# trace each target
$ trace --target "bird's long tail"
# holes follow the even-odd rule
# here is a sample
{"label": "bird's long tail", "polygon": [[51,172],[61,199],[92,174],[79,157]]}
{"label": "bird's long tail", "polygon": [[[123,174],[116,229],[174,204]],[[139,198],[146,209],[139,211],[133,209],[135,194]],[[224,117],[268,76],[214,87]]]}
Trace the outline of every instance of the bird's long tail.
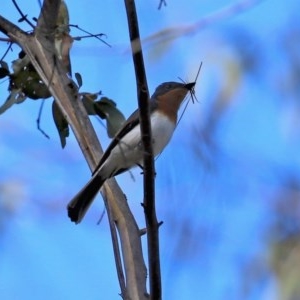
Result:
{"label": "bird's long tail", "polygon": [[84,216],[86,212],[90,206],[105,180],[102,179],[100,175],[94,175],[90,180],[78,193],[69,203],[67,207],[68,213],[68,215],[72,222],[75,222],[76,224],[80,223]]}

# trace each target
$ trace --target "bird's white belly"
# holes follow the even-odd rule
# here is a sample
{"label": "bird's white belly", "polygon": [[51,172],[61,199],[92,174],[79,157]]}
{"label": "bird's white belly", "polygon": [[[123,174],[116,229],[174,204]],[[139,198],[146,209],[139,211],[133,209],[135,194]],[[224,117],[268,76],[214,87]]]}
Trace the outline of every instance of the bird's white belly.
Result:
{"label": "bird's white belly", "polygon": [[[108,175],[109,173],[114,172],[118,169],[128,169],[138,164],[142,165],[143,159],[143,149],[141,139],[140,126],[136,126],[128,133],[123,137],[117,146],[113,148],[109,156],[101,169]],[[163,150],[170,140],[175,128],[175,124],[171,121],[164,115],[158,112],[154,112],[151,116],[151,123],[153,146],[153,155],[156,156]]]}
{"label": "bird's white belly", "polygon": [[165,115],[158,112],[156,112],[152,114],[151,121],[152,137],[153,143],[153,152],[154,156],[156,156],[160,153],[161,153],[170,140],[174,131],[175,127],[175,124],[167,117]]}

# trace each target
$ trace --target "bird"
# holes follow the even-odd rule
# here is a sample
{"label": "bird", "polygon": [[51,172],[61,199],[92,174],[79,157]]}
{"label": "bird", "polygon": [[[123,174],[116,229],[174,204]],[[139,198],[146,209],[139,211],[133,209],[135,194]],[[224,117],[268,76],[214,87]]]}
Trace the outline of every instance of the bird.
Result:
{"label": "bird", "polygon": [[[129,117],[115,136],[104,153],[95,169],[91,178],[87,183],[73,198],[69,203],[67,207],[69,219],[77,224],[81,222],[97,194],[106,180],[122,173],[136,166],[143,167],[143,158],[144,154],[141,136],[139,114],[138,108]],[[177,116],[179,108],[189,92],[192,93],[196,82],[187,83],[173,82],[164,82],[158,86],[149,100],[153,155],[155,157],[161,153],[170,140],[177,125]]]}

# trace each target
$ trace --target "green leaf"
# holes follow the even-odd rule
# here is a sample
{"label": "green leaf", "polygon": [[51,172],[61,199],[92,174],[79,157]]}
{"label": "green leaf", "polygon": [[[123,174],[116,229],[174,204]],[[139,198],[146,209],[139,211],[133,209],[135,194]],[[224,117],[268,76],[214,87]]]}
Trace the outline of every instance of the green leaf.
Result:
{"label": "green leaf", "polygon": [[114,101],[106,97],[102,97],[99,101],[95,101],[100,93],[80,93],[81,99],[84,105],[86,110],[89,115],[98,115],[101,119],[106,119],[107,125],[107,131],[110,138],[114,137],[125,121],[124,115],[118,110]]}
{"label": "green leaf", "polygon": [[17,89],[21,90],[26,96],[34,100],[42,98],[43,99],[49,98],[51,95],[47,87],[41,79],[38,74],[35,70],[26,54],[24,57],[22,52],[20,52],[19,59],[15,60],[12,65],[13,72],[10,76],[10,83],[9,88],[10,90]]}
{"label": "green leaf", "polygon": [[0,62],[1,67],[5,68],[5,69],[9,70],[8,64],[4,61],[2,59]]}
{"label": "green leaf", "polygon": [[18,104],[22,102],[26,99],[26,97],[22,91],[18,89],[14,89],[12,90],[11,90],[9,95],[8,97],[2,106],[0,106],[0,114],[4,113],[7,109],[8,109],[14,104]]}
{"label": "green leaf", "polygon": [[2,68],[1,66],[0,71],[0,79],[2,79],[10,74],[8,70],[6,68]]}
{"label": "green leaf", "polygon": [[94,109],[97,115],[101,117],[102,119],[106,119],[108,136],[111,138],[113,138],[119,130],[124,123],[125,122],[125,118],[121,111],[116,107],[116,103],[110,99],[106,97],[102,97],[99,101],[95,101],[94,104]]}
{"label": "green leaf", "polygon": [[4,61],[0,61],[0,79],[5,78],[3,77],[9,76],[10,72],[9,73],[9,68],[6,62]]}
{"label": "green leaf", "polygon": [[96,115],[96,113],[94,107],[95,100],[98,98],[99,93],[90,93],[82,92],[84,93],[80,93],[81,99],[86,110],[89,116],[90,115]]}
{"label": "green leaf", "polygon": [[79,88],[81,87],[83,83],[81,74],[79,73],[75,73],[75,77]]}
{"label": "green leaf", "polygon": [[69,126],[67,121],[55,101],[53,101],[52,106],[52,112],[54,121],[59,134],[60,139],[62,148],[64,148],[66,144],[66,139],[69,135]]}
{"label": "green leaf", "polygon": [[31,69],[30,67],[25,67],[25,68],[17,73],[12,74],[10,77],[10,89],[19,89],[28,97],[34,100],[42,98],[43,99],[49,98],[51,95],[47,87],[40,78],[36,71]]}
{"label": "green leaf", "polygon": [[19,20],[18,18],[18,22],[20,22],[20,23],[25,21],[27,17],[27,15],[22,16]]}
{"label": "green leaf", "polygon": [[20,71],[24,69],[30,64],[30,60],[27,55],[23,56],[23,52],[22,50],[19,54],[19,58],[13,61],[12,64],[13,73],[16,74],[20,72]]}

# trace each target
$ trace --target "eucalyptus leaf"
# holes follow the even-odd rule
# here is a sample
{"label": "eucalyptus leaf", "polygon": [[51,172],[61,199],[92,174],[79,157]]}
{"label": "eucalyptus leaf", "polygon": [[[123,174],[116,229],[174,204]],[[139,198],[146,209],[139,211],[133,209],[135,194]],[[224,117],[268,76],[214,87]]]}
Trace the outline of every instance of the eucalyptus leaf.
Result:
{"label": "eucalyptus leaf", "polygon": [[102,97],[99,101],[95,101],[94,104],[94,109],[97,115],[101,117],[102,119],[106,119],[108,136],[111,138],[113,138],[125,122],[125,118],[121,111],[116,107],[116,103],[110,99],[106,97]]}
{"label": "eucalyptus leaf", "polygon": [[18,23],[19,21],[20,23],[25,21],[26,20],[28,15],[27,14],[18,19]]}
{"label": "eucalyptus leaf", "polygon": [[18,104],[22,102],[26,99],[26,97],[22,92],[22,91],[18,89],[14,89],[10,91],[10,93],[8,97],[2,106],[0,106],[0,114],[4,113],[4,112],[8,109],[14,104]]}
{"label": "eucalyptus leaf", "polygon": [[0,66],[8,70],[9,70],[8,64],[6,62],[2,60],[0,60]]}
{"label": "eucalyptus leaf", "polygon": [[79,88],[81,87],[83,83],[81,74],[79,73],[75,73],[75,77]]}
{"label": "eucalyptus leaf", "polygon": [[30,67],[25,67],[25,68],[21,70],[17,73],[12,74],[10,77],[10,89],[19,89],[28,97],[35,100],[40,98],[45,99],[50,97],[51,95],[47,87],[40,78],[36,71],[31,69]]}
{"label": "eucalyptus leaf", "polygon": [[0,79],[3,79],[4,78],[10,74],[9,72],[10,71],[5,68],[1,67],[0,70]]}
{"label": "eucalyptus leaf", "polygon": [[98,97],[99,93],[90,93],[82,92],[84,93],[80,93],[81,99],[84,106],[89,116],[90,115],[96,115],[97,113],[95,112],[94,105],[95,101]]}
{"label": "eucalyptus leaf", "polygon": [[9,75],[10,73],[8,65],[5,61],[0,61],[0,77],[1,79]]}
{"label": "eucalyptus leaf", "polygon": [[67,121],[55,101],[53,101],[52,106],[52,112],[54,121],[59,134],[60,139],[62,148],[64,148],[66,144],[66,139],[69,135],[69,126]]}

